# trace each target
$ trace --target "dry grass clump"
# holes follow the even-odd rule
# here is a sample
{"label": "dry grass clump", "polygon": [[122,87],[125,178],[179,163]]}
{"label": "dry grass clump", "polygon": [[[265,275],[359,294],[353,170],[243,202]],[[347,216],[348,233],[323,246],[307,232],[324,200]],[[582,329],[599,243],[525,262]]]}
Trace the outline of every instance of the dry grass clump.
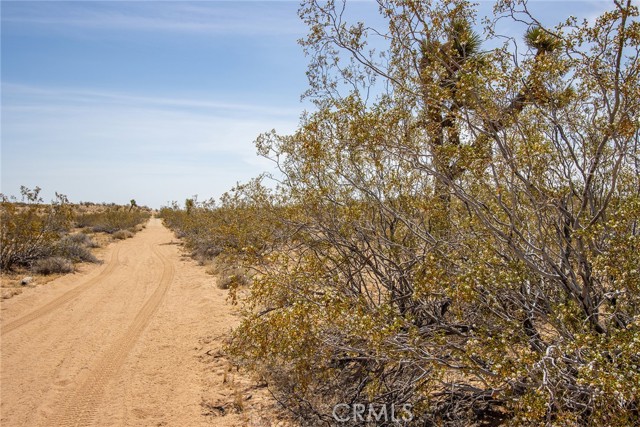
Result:
{"label": "dry grass clump", "polygon": [[112,235],[113,239],[122,240],[133,237],[134,235],[135,234],[128,230],[121,230],[114,232]]}
{"label": "dry grass clump", "polygon": [[56,256],[36,260],[31,267],[31,270],[35,273],[45,275],[55,274],[62,273],[69,273],[74,271],[73,263],[69,260],[62,257]]}
{"label": "dry grass clump", "polygon": [[65,236],[58,243],[55,249],[55,253],[68,259],[74,262],[88,262],[95,263],[99,261],[91,251],[90,248],[95,248],[99,246],[93,239],[85,234],[78,233]]}
{"label": "dry grass clump", "polygon": [[217,286],[220,289],[226,289],[242,287],[246,287],[251,284],[252,276],[251,272],[249,270],[238,265],[237,261],[231,259],[227,259],[223,256],[218,256],[207,264],[203,258],[198,260],[199,265],[207,265],[205,272],[210,275],[218,277]]}
{"label": "dry grass clump", "polygon": [[[189,242],[189,246],[192,250],[191,257],[197,260],[201,266],[205,264],[206,260],[210,260],[215,258],[223,252],[223,248],[215,243],[204,238],[191,242]],[[182,235],[183,238],[187,236]]]}
{"label": "dry grass clump", "polygon": [[79,244],[91,248],[96,248],[100,246],[86,233],[82,232],[80,233],[76,233],[67,235],[63,240],[67,240],[75,244]]}
{"label": "dry grass clump", "polygon": [[217,284],[217,287],[221,289],[226,289],[242,287],[250,285],[250,279],[244,270],[239,268],[234,268],[229,273],[222,275],[220,279]]}

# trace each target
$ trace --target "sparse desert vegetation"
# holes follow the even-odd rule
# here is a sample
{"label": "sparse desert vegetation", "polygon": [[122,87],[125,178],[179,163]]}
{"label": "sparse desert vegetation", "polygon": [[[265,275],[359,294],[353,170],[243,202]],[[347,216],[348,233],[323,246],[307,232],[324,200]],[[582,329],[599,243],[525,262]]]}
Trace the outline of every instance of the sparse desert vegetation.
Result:
{"label": "sparse desert vegetation", "polygon": [[132,210],[127,206],[116,206],[109,205],[105,206],[94,206],[93,209],[83,212],[79,212],[75,215],[74,220],[78,228],[86,228],[96,233],[102,232],[109,234],[114,234],[120,231],[128,231],[132,233],[139,231],[138,226],[144,224],[150,216],[149,210],[137,208]]}
{"label": "sparse desert vegetation", "polygon": [[[335,406],[344,403],[376,408],[407,405],[407,425],[627,426],[640,424],[640,128],[639,11],[631,2],[615,2],[608,11],[592,21],[569,21],[548,29],[517,2],[500,2],[488,25],[516,16],[529,27],[519,40],[495,48],[500,36],[490,32],[485,42],[472,29],[474,10],[464,2],[379,2],[388,27],[375,31],[347,20],[339,5],[310,2],[303,4],[300,14],[311,29],[303,43],[311,58],[309,94],[319,110],[305,115],[294,135],[263,134],[257,141],[258,151],[275,162],[280,172],[277,188],[269,190],[260,178],[233,190],[217,204],[188,200],[183,209],[175,203],[160,213],[196,258],[216,258],[254,272],[244,304],[248,312],[228,349],[237,364],[261,375],[279,401],[304,425],[335,425]],[[381,33],[387,43],[382,56],[371,53],[367,43]],[[348,417],[340,425],[393,425]],[[369,91],[373,78],[384,82],[382,92],[372,100]]]}
{"label": "sparse desert vegetation", "polygon": [[40,195],[40,188],[29,189],[23,186],[21,190],[22,201],[11,199],[3,195],[0,204],[1,229],[0,242],[0,265],[3,275],[11,274],[17,277],[23,273],[33,273],[42,275],[61,274],[73,272],[75,263],[86,262],[93,263],[100,262],[91,249],[99,247],[100,236],[105,233],[116,239],[128,238],[141,229],[150,216],[150,209],[132,204],[127,206],[86,203],[72,205],[64,195],[56,194],[56,199],[46,204]]}

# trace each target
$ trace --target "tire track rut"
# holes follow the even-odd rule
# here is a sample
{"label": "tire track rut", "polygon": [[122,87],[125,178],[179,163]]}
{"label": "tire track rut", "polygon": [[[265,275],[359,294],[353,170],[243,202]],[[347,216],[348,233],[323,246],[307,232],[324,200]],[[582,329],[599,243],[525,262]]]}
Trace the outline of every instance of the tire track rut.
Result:
{"label": "tire track rut", "polygon": [[175,272],[173,264],[155,248],[152,248],[153,253],[162,261],[163,267],[162,277],[158,286],[137,314],[126,333],[110,347],[99,360],[93,369],[77,389],[69,394],[60,406],[59,412],[48,425],[58,426],[83,426],[90,425],[94,418],[97,406],[101,399],[105,388],[110,379],[115,376],[138,339],[149,323],[162,301],[173,279]]}
{"label": "tire track rut", "polygon": [[5,335],[14,330],[54,311],[77,297],[96,283],[102,280],[113,272],[119,263],[118,260],[119,246],[116,246],[106,267],[96,276],[79,285],[32,312],[13,321],[2,327],[1,335]]}

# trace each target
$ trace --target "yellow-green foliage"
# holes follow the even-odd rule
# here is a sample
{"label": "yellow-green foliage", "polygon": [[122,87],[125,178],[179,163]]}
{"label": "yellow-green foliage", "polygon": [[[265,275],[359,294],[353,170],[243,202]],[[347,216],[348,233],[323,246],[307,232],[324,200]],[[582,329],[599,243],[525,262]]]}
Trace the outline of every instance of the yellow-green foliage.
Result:
{"label": "yellow-green foliage", "polygon": [[[556,28],[540,28],[519,2],[500,2],[495,13],[522,18],[530,24],[517,63],[508,46],[483,52],[470,23],[474,14],[469,3],[445,0],[436,4],[425,1],[381,2],[388,47],[383,58],[371,57],[367,38],[379,33],[343,21],[350,15],[332,3],[304,2],[300,13],[311,28],[303,44],[311,54],[309,94],[317,101],[317,111],[304,116],[294,135],[265,134],[256,141],[261,154],[275,161],[280,172],[279,187],[274,192],[255,191],[254,182],[216,208],[190,205],[189,212],[168,208],[162,215],[195,249],[204,241],[218,252],[238,254],[257,271],[245,302],[246,316],[228,349],[237,363],[258,371],[288,408],[309,425],[333,425],[332,408],[336,403],[413,405],[413,425],[640,426],[640,149],[639,25],[637,7],[620,1],[595,21],[578,23],[571,19]],[[383,83],[372,90],[370,76]]]}
{"label": "yellow-green foliage", "polygon": [[223,253],[227,256],[232,256],[237,259],[259,257],[275,244],[281,238],[284,225],[280,214],[284,209],[274,205],[267,189],[262,186],[261,179],[256,179],[245,185],[241,185],[221,197],[219,206],[212,202],[196,205],[192,199],[188,199],[185,209],[181,209],[175,204],[171,207],[162,207],[158,216],[181,237],[186,239],[187,247],[193,252],[193,256],[203,259],[210,259]]}
{"label": "yellow-green foliage", "polygon": [[0,266],[2,270],[7,270],[17,265],[24,266],[29,265],[34,261],[52,254],[56,243],[62,234],[68,230],[71,224],[72,211],[64,196],[59,195],[53,203],[46,205],[39,196],[40,188],[36,187],[34,191],[22,186],[21,191],[25,202],[21,203],[13,202],[2,196],[0,203]]}

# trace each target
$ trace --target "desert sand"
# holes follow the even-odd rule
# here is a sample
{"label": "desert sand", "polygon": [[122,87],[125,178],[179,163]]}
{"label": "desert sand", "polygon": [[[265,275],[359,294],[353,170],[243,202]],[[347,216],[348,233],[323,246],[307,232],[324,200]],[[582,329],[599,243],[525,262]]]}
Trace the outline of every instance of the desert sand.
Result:
{"label": "desert sand", "polygon": [[236,309],[227,302],[227,292],[216,287],[215,278],[206,274],[203,268],[181,254],[179,243],[157,218],[133,238],[109,245],[97,254],[105,263],[83,267],[79,272],[61,277],[44,285],[32,287],[1,304],[1,386],[0,422],[2,426],[260,426],[283,425],[275,416],[276,408],[266,389],[257,386],[255,381],[231,367],[221,351],[226,337],[240,319]]}

